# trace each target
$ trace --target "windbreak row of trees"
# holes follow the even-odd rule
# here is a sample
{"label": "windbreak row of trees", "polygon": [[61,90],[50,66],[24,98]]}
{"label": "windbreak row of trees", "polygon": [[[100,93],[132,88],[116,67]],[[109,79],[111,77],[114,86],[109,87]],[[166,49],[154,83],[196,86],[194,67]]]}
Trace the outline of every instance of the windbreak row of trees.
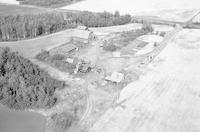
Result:
{"label": "windbreak row of trees", "polygon": [[56,103],[57,99],[54,94],[55,90],[57,89],[61,89],[65,87],[65,82],[54,79],[47,74],[47,73],[40,69],[39,68],[39,67],[28,60],[19,55],[15,52],[11,52],[9,48],[2,48],[0,54],[0,102],[10,108],[14,109],[18,109],[22,110],[28,108],[50,108]]}
{"label": "windbreak row of trees", "polygon": [[66,14],[67,18],[72,18],[72,21],[74,21],[78,23],[80,23],[88,27],[104,27],[108,26],[121,25],[126,24],[131,22],[131,16],[128,14],[124,15],[120,15],[120,13],[121,12],[117,11],[113,14],[105,11],[101,13],[94,13],[86,11],[84,11],[82,12],[75,13],[73,12],[70,13],[70,12]]}
{"label": "windbreak row of trees", "polygon": [[115,14],[107,13],[109,12],[97,13],[85,12],[87,11],[83,12],[78,12],[56,13],[46,13],[38,14],[26,15],[20,16],[22,15],[10,16],[0,16],[0,41],[15,41],[21,39],[33,38],[41,35],[48,34],[49,34],[66,29],[74,28],[81,24],[86,26],[89,27],[102,27],[107,26],[120,25],[125,24],[131,22],[131,16],[129,15],[123,15],[121,16],[117,10]]}

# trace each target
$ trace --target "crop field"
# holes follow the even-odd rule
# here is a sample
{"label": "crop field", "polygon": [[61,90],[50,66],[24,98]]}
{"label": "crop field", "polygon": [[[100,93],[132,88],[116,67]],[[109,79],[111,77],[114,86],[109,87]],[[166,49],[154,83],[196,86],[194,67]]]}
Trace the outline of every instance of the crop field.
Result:
{"label": "crop field", "polygon": [[188,20],[191,15],[200,7],[200,3],[196,0],[161,0],[163,1],[157,0],[153,0],[149,1],[143,0],[123,0],[123,2],[120,0],[108,0],[110,1],[104,0],[86,0],[75,4],[63,7],[61,7],[61,9],[80,10],[85,10],[95,12],[104,12],[102,11],[115,12],[115,10],[121,11],[119,12],[123,14],[124,14],[128,13],[132,15],[135,15],[150,16],[154,18],[161,18],[165,20],[169,20],[184,21]]}
{"label": "crop field", "polygon": [[162,10],[147,12],[147,11],[135,13],[134,15],[139,16],[144,16],[149,18],[158,19],[166,20],[171,21],[185,22],[189,20],[190,18],[191,20],[191,16],[198,12],[198,9],[182,9],[176,10],[178,9],[174,9],[170,10]]}
{"label": "crop field", "polygon": [[200,6],[200,2],[199,4],[198,0],[162,0],[164,1],[156,0],[147,1],[145,0],[122,0],[124,1],[118,0],[95,0],[86,0],[69,6],[62,7],[62,9],[83,10],[85,10],[97,12],[101,12],[106,11],[113,12],[116,10],[118,10],[122,13],[134,13],[144,11],[149,11],[147,12],[166,9],[192,9],[199,8]]}
{"label": "crop field", "polygon": [[28,14],[35,14],[45,12],[50,11],[50,9],[39,8],[33,7],[28,7],[15,5],[1,4],[0,5],[0,13],[1,17],[3,15],[12,15],[21,14],[19,15]]}

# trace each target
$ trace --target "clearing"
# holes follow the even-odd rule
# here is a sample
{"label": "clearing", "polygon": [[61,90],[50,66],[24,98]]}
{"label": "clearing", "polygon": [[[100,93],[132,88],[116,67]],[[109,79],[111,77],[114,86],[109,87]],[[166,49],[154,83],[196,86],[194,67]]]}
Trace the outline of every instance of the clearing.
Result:
{"label": "clearing", "polygon": [[[141,71],[136,68],[146,56],[148,60],[143,63],[149,63],[152,58],[145,54],[141,56],[135,56],[136,52],[144,48],[148,43],[138,40],[137,39],[139,32],[139,36],[144,35],[140,30],[142,26],[141,24],[133,24],[109,27],[97,28],[91,28],[91,29],[97,37],[95,41],[85,45],[76,52],[76,56],[79,56],[84,59],[91,61],[96,61],[97,66],[93,68],[91,72],[83,74],[70,75],[69,73],[58,70],[58,67],[53,67],[49,64],[40,62],[38,60],[32,59],[43,49],[48,51],[52,49],[58,48],[64,44],[71,41],[72,30],[67,30],[63,31],[53,34],[39,37],[35,39],[26,40],[14,42],[1,42],[0,46],[8,46],[13,50],[18,52],[27,58],[31,59],[34,63],[38,64],[42,68],[43,68],[50,73],[53,77],[64,80],[73,87],[75,84],[79,84],[79,86],[74,87],[71,96],[76,96],[73,92],[77,90],[81,91],[81,93],[87,93],[87,103],[85,111],[77,115],[82,116],[81,121],[81,127],[84,127],[85,130],[90,129],[90,126],[94,124],[104,113],[109,108],[113,106],[119,96],[119,92],[130,82],[138,79]],[[56,92],[63,100],[57,105],[53,109],[45,111],[40,111],[43,115],[50,116],[54,113],[59,112],[67,111],[68,107],[68,101],[65,97],[69,94],[69,90],[65,89],[65,90]],[[120,48],[116,51],[121,52],[121,57],[114,57],[112,51],[106,51],[101,47],[107,40],[111,45],[113,41]],[[105,76],[106,77],[116,71],[124,74],[124,80],[119,83],[115,83],[105,80]],[[155,33],[149,31],[148,35],[154,34],[160,36],[159,32],[170,32],[174,29],[172,27],[161,25],[153,25],[156,31]],[[48,118],[48,126],[52,123],[50,118]],[[162,45],[158,45],[152,49],[156,49]],[[75,104],[81,106],[85,103],[80,102],[80,104]],[[50,128],[46,131],[50,131],[51,127]],[[73,97],[70,99],[74,99]],[[123,37],[116,37],[121,36]]]}

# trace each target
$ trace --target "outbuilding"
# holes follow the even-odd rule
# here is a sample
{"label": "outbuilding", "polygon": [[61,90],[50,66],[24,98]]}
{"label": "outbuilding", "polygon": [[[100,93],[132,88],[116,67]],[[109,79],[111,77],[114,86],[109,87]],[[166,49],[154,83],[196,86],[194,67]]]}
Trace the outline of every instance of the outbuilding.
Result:
{"label": "outbuilding", "polygon": [[117,72],[113,72],[111,75],[106,77],[105,80],[117,83],[120,83],[124,78],[124,74]]}
{"label": "outbuilding", "polygon": [[88,29],[89,28],[83,25],[79,25],[78,27],[77,25],[77,28],[73,30],[72,40],[76,42],[89,43],[92,41],[93,41],[97,38],[96,37],[93,32]]}
{"label": "outbuilding", "polygon": [[90,43],[90,42],[95,40],[96,37],[92,31],[85,30],[79,29],[74,29],[73,35],[72,38],[73,41],[77,42]]}

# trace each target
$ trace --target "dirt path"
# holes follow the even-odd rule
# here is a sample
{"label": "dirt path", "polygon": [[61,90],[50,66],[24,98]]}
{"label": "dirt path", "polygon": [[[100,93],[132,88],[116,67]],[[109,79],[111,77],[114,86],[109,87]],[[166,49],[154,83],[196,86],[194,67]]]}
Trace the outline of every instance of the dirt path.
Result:
{"label": "dirt path", "polygon": [[[108,110],[104,116],[96,123],[91,131],[94,132],[163,132],[199,132],[200,130],[200,84],[199,80],[200,76],[200,61],[198,56],[200,56],[200,45],[198,42],[200,38],[198,35],[200,31],[196,30],[182,30],[179,34],[176,40],[168,45],[164,51],[155,59],[153,63],[149,65],[148,69],[151,70],[147,74],[143,76],[137,81],[128,85],[121,93],[120,98],[118,102],[123,102],[119,106],[114,109]],[[193,38],[193,41],[190,39]]]}

